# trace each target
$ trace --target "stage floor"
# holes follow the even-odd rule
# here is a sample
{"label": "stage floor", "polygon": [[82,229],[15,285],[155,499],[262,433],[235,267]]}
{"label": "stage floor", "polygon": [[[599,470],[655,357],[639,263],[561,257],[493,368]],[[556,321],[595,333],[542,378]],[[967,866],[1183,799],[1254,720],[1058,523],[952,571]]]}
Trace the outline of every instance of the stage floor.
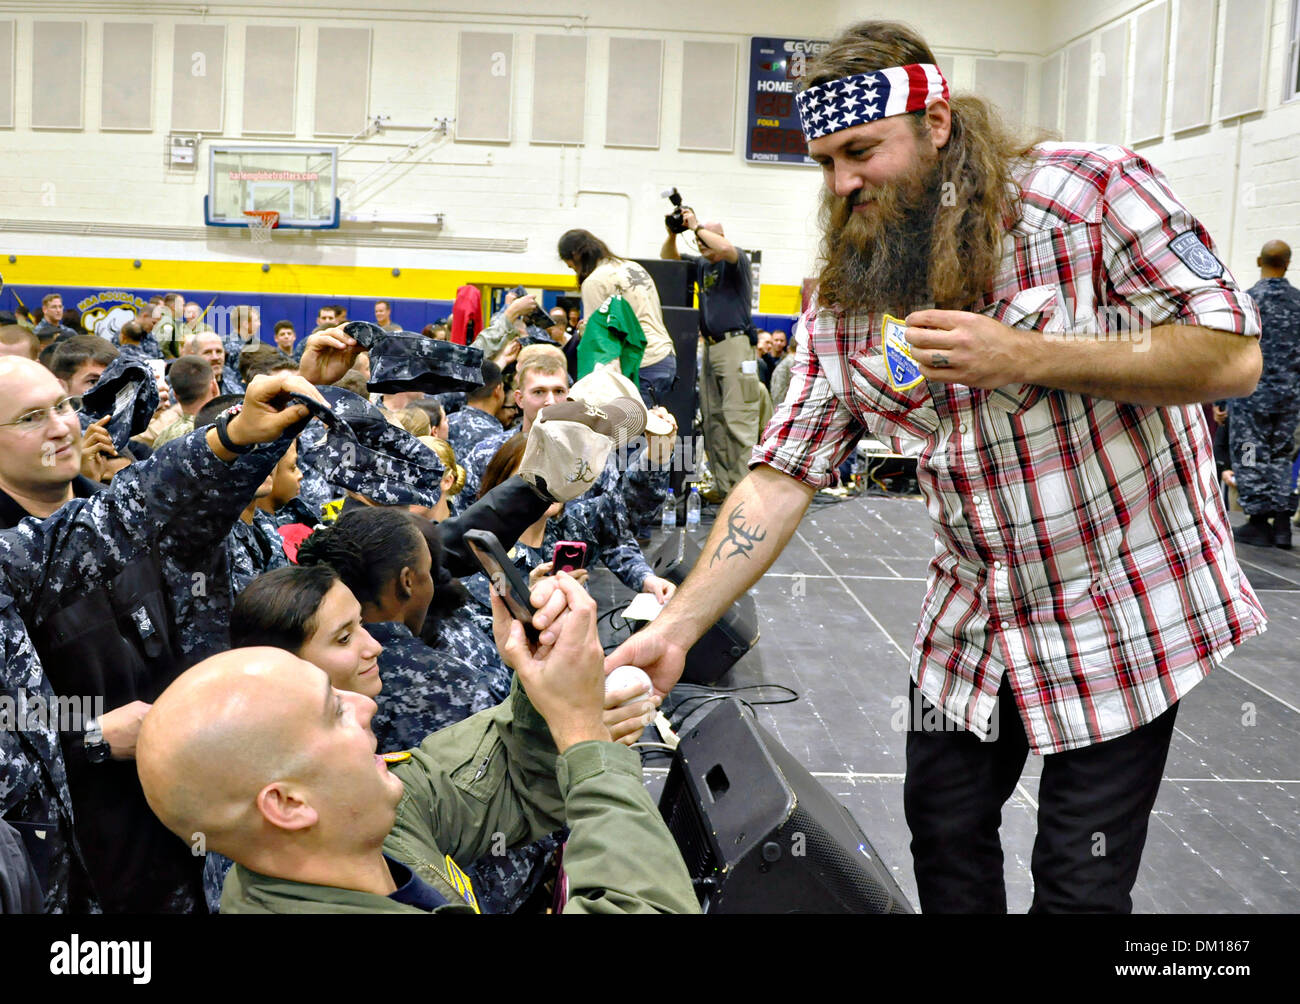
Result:
{"label": "stage floor", "polygon": [[[754,589],[763,637],[718,685],[785,684],[799,693],[797,702],[756,708],[760,721],[850,810],[915,907],[916,893],[903,810],[904,734],[891,726],[907,693],[907,665],[922,602],[932,535],[920,498],[864,496],[811,508],[784,553]],[[1300,553],[1243,546],[1238,555],[1270,618],[1268,633],[1247,642],[1183,700],[1133,899],[1135,913],[1300,912],[1300,657]],[[1002,834],[1009,911],[1025,912],[1032,899],[1031,859],[1041,759],[1030,756],[1015,794],[1004,808]],[[593,575],[592,588],[603,608],[624,591],[605,573]],[[666,768],[647,767],[647,783],[657,792]]]}

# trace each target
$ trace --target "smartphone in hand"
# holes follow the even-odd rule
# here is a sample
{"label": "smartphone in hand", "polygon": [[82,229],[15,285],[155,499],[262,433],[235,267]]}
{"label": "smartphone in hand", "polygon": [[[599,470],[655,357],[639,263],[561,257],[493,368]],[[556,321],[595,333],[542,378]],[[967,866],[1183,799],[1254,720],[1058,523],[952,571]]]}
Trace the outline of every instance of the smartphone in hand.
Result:
{"label": "smartphone in hand", "polygon": [[587,560],[587,544],[579,541],[558,541],[555,546],[552,557],[552,573],[559,571],[570,573],[584,568]]}
{"label": "smartphone in hand", "polygon": [[530,602],[528,585],[521,572],[510,560],[496,535],[486,530],[468,530],[464,535],[464,539],[479,562],[488,578],[494,592],[502,598],[514,618],[522,622],[526,635],[532,643],[537,644],[540,635],[531,622],[536,611]]}

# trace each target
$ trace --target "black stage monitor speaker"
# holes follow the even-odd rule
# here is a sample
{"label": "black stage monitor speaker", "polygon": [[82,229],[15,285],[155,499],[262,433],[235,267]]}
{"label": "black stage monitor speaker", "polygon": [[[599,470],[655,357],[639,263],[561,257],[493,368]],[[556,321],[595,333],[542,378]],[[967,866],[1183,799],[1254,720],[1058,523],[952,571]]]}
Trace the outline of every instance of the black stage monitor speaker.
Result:
{"label": "black stage monitor speaker", "polygon": [[656,259],[633,259],[648,272],[655,283],[662,307],[691,308],[694,303],[696,267],[693,263],[681,260]]}
{"label": "black stage monitor speaker", "polygon": [[681,852],[706,913],[750,913],[909,914],[914,911],[848,810],[831,796],[787,750],[755,722],[739,701],[724,701],[682,737],[658,806]]}
{"label": "black stage monitor speaker", "polygon": [[[718,680],[757,643],[760,636],[755,599],[747,592],[713,625],[687,653],[682,682],[710,685]],[[653,573],[680,586],[700,555],[700,545],[688,531],[682,529],[669,534],[651,561]]]}

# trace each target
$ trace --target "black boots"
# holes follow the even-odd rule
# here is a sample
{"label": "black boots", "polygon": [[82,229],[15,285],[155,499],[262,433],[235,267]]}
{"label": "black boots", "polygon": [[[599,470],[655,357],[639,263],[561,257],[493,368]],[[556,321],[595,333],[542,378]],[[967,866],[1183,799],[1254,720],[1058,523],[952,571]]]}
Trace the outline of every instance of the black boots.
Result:
{"label": "black boots", "polygon": [[1292,547],[1291,512],[1283,510],[1273,513],[1272,536],[1273,546],[1290,550]]}
{"label": "black boots", "polygon": [[1292,548],[1291,512],[1286,511],[1251,515],[1247,523],[1234,530],[1234,538],[1237,543],[1264,547],[1272,546],[1288,550]]}
{"label": "black boots", "polygon": [[1267,547],[1274,545],[1274,532],[1270,522],[1270,513],[1250,515],[1248,522],[1233,531],[1235,541],[1239,544]]}

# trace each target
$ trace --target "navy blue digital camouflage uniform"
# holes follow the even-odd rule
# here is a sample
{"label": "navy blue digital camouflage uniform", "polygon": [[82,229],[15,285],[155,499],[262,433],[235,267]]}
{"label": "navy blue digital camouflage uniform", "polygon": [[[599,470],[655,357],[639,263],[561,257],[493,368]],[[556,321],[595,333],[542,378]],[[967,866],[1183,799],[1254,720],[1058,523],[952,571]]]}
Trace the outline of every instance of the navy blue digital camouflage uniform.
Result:
{"label": "navy blue digital camouflage uniform", "polygon": [[450,651],[482,672],[494,704],[499,704],[509,696],[512,673],[504,664],[492,636],[491,617],[484,618],[476,602],[471,599],[451,612],[439,616],[429,615],[421,636],[433,647]]}
{"label": "navy blue digital camouflage uniform", "polygon": [[616,485],[601,493],[592,492],[566,504],[559,516],[547,522],[542,545],[543,561],[549,560],[558,541],[564,540],[585,542],[588,547],[588,565],[596,557],[629,589],[639,592],[645,580],[652,572],[631,531],[631,517],[625,493]]}
{"label": "navy blue digital camouflage uniform", "polygon": [[384,648],[378,660],[382,689],[376,700],[378,707],[370,723],[381,753],[405,750],[419,745],[427,735],[500,703],[491,695],[486,674],[446,646],[430,647],[402,622],[365,623],[365,628]]}
{"label": "navy blue digital camouflage uniform", "polygon": [[[138,348],[140,357],[147,359],[163,359],[164,355],[160,343],[151,331],[142,334]],[[134,348],[131,346],[122,344],[120,340],[120,329],[114,333],[111,340],[121,351]]]}
{"label": "navy blue digital camouflage uniform", "polygon": [[[245,343],[238,333],[231,331],[220,335],[225,355],[221,385],[223,393],[243,393],[245,388],[239,377],[239,365]],[[239,390],[225,390],[227,376],[232,377],[231,385],[239,384]]]}
{"label": "navy blue digital camouflage uniform", "polygon": [[465,469],[465,482],[461,491],[449,500],[449,507],[454,514],[462,512],[474,503],[479,497],[482,480],[489,463],[504,443],[521,430],[513,427],[509,429],[499,428],[484,435],[463,455],[457,451],[457,461]]}
{"label": "navy blue digital camouflage uniform", "polygon": [[629,529],[633,538],[646,538],[660,521],[663,505],[669,489],[670,469],[651,466],[647,448],[643,447],[629,462],[621,480],[621,488],[626,508]]}
{"label": "navy blue digital camouflage uniform", "polygon": [[[221,498],[223,515],[228,514],[221,533],[204,548],[194,548],[184,561],[163,552],[162,567],[175,616],[185,667],[230,648],[229,627],[234,597],[250,579],[248,569],[264,561],[271,562],[263,571],[287,563],[274,518],[259,510],[254,522],[261,520],[259,530],[249,530],[239,517],[258,487],[302,431],[301,424],[287,431],[280,439],[239,457],[228,467],[241,471],[238,492],[213,492]],[[261,472],[262,479],[245,491],[245,479],[256,475],[244,471]],[[232,534],[240,534],[239,542],[231,548]],[[274,552],[270,557],[261,556],[267,548]],[[206,436],[206,428],[197,431]]]}
{"label": "navy blue digital camouflage uniform", "polygon": [[1283,278],[1265,278],[1247,291],[1259,308],[1261,328],[1262,373],[1252,395],[1229,402],[1229,431],[1231,455],[1241,509],[1249,515],[1292,512],[1291,456],[1294,449],[1293,435],[1300,420],[1300,292]]}
{"label": "navy blue digital camouflage uniform", "polygon": [[222,395],[238,394],[242,395],[246,389],[243,383],[239,378],[237,366],[232,365],[228,357],[222,369],[221,377],[218,382],[218,386]]}
{"label": "navy blue digital camouflage uniform", "polygon": [[245,343],[238,333],[231,331],[220,335],[225,355],[222,373],[218,383],[221,394],[243,394],[246,388],[239,376],[239,364]]}
{"label": "navy blue digital camouflage uniform", "polygon": [[143,340],[139,345],[131,344],[119,344],[119,355],[126,356],[147,365],[149,360],[163,359],[162,351],[159,347],[156,355],[151,354],[147,343]]}
{"label": "navy blue digital camouflage uniform", "polygon": [[291,499],[278,509],[271,516],[273,522],[276,527],[283,527],[295,524],[303,524],[312,528],[320,522],[320,516],[319,509],[310,505],[299,495]]}
{"label": "navy blue digital camouflage uniform", "polygon": [[299,489],[299,498],[319,515],[324,506],[342,497],[344,493],[330,485],[327,480],[315,466],[300,459],[299,466],[303,476]]}
{"label": "navy blue digital camouflage uniform", "polygon": [[311,404],[331,426],[325,437],[303,436],[299,445],[299,464],[314,468],[333,488],[350,490],[379,505],[417,505],[433,508],[439,500],[443,467],[436,453],[405,430],[390,423],[382,410],[364,398],[340,388],[327,386],[320,389],[328,408]]}
{"label": "navy blue digital camouflage uniform", "polygon": [[481,907],[486,913],[503,914],[516,912],[546,878],[546,864],[567,838],[568,832],[563,829],[524,846],[504,849],[500,855],[487,854],[477,860],[466,869]]}
{"label": "navy blue digital camouflage uniform", "polygon": [[246,523],[241,519],[235,522],[225,542],[229,563],[232,601],[256,576],[288,564],[275,518],[261,509],[255,509],[252,523]]}
{"label": "navy blue digital camouflage uniform", "polygon": [[309,454],[312,448],[322,443],[326,435],[326,429],[321,422],[312,422],[304,431],[299,441],[298,465],[302,475],[298,497],[308,506],[318,513],[325,504],[339,498],[343,493],[330,485],[321,470],[316,467],[305,454]]}
{"label": "navy blue digital camouflage uniform", "polygon": [[53,323],[43,319],[33,327],[33,333],[43,342],[55,341],[56,342],[75,335],[80,332],[61,323]]}
{"label": "navy blue digital camouflage uniform", "polygon": [[445,414],[449,416],[461,410],[467,406],[467,393],[463,391],[447,391],[430,395],[443,406]]}
{"label": "navy blue digital camouflage uniform", "polygon": [[459,411],[448,415],[448,436],[447,440],[452,447],[459,463],[464,464],[464,459],[475,446],[490,436],[496,436],[504,431],[498,419],[476,407],[467,406]]}
{"label": "navy blue digital camouflage uniform", "polygon": [[[48,704],[54,696],[23,621],[37,624],[88,589],[110,580],[139,552],[154,545],[162,535],[196,535],[228,524],[230,506],[242,507],[271,470],[280,454],[257,450],[228,465],[212,454],[202,431],[189,434],[147,460],[120,471],[108,490],[69,502],[44,521],[29,519],[0,534],[0,639],[4,666],[0,673],[0,696],[30,706],[38,695]],[[47,719],[26,729],[0,728],[0,815],[11,822],[50,824],[47,912],[84,911],[92,908],[72,830],[72,806],[57,732]],[[225,490],[213,493],[212,485],[221,484]]]}

